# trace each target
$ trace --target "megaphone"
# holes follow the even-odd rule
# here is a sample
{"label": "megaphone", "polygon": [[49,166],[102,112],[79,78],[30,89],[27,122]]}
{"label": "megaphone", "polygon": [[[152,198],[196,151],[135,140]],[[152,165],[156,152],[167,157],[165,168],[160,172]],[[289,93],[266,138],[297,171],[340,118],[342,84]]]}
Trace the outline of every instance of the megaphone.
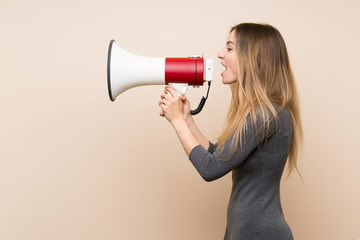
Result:
{"label": "megaphone", "polygon": [[213,60],[209,59],[205,59],[199,56],[192,56],[185,58],[146,57],[133,54],[123,49],[116,44],[115,40],[111,40],[108,49],[107,74],[108,93],[111,101],[115,101],[116,97],[128,89],[139,86],[150,85],[168,85],[174,88],[178,94],[185,94],[189,85],[192,86],[202,86],[204,82],[208,82],[208,87],[207,96],[202,98],[199,107],[195,110],[191,111],[191,114],[194,115],[200,112],[208,96],[211,81],[213,72]]}

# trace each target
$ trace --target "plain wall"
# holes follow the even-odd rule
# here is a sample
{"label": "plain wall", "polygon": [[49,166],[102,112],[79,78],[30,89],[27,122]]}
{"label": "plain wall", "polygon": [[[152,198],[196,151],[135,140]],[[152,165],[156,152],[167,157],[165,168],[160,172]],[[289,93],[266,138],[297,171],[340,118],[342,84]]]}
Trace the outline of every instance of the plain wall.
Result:
{"label": "plain wall", "polygon": [[[215,60],[214,79],[209,98],[203,110],[195,119],[204,134],[213,140],[222,129],[230,98],[230,88],[221,84],[220,72],[224,70],[215,56],[224,45],[230,27],[240,22],[266,22],[278,28],[286,42],[300,94],[305,138],[304,153],[298,161],[304,184],[296,173],[282,181],[281,197],[286,218],[297,240],[356,240],[360,238],[360,172],[359,121],[360,111],[359,86],[360,2],[356,0],[318,1],[247,1],[163,0],[87,1],[81,0],[39,1],[0,0],[0,240],[91,239],[176,239],[199,240],[222,239],[225,227],[226,211],[231,185],[230,174],[214,182],[205,183],[188,160],[173,130],[166,120],[160,117],[158,103],[164,86],[147,86],[131,89],[119,96],[115,102],[109,101],[106,82],[106,63],[109,40],[115,39],[120,46],[136,54],[155,57],[185,57],[196,53]],[[206,87],[189,88],[187,95],[195,108],[202,95],[206,94]]]}

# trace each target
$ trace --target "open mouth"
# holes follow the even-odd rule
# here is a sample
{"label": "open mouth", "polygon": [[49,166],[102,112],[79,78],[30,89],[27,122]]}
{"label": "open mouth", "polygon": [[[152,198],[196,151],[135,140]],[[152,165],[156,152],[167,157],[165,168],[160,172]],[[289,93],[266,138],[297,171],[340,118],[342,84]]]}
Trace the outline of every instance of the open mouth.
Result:
{"label": "open mouth", "polygon": [[223,74],[227,69],[226,65],[224,65],[221,61],[221,65],[226,69],[221,73],[222,76]]}

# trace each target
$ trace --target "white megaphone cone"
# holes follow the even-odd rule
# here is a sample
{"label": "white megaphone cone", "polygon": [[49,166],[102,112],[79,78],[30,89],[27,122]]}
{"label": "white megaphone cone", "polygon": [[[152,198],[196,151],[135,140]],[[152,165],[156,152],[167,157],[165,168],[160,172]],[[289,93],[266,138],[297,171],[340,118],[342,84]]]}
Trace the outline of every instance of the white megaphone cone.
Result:
{"label": "white megaphone cone", "polygon": [[213,65],[213,60],[207,59],[205,60],[199,56],[186,58],[145,57],[133,54],[119,47],[114,40],[111,40],[108,51],[107,73],[108,93],[111,101],[114,101],[118,95],[127,90],[134,87],[146,85],[170,85],[180,94],[185,94],[187,89],[188,85],[197,86],[203,85],[204,81],[208,81],[209,85],[212,79]]}
{"label": "white megaphone cone", "polygon": [[164,84],[165,80],[164,78],[165,66],[165,58],[159,58],[139,56],[128,52],[118,46],[113,39],[110,43],[108,55],[108,67],[107,71],[108,77],[108,83],[109,97],[113,102],[117,96],[123,92],[131,88],[143,85],[159,85]]}

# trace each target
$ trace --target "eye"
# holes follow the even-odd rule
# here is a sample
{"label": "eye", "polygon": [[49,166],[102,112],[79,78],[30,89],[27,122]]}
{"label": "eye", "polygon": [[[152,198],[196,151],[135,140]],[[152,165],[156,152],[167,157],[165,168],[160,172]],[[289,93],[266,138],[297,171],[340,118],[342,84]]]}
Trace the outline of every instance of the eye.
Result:
{"label": "eye", "polygon": [[230,51],[234,49],[228,48],[226,49],[229,51]]}

